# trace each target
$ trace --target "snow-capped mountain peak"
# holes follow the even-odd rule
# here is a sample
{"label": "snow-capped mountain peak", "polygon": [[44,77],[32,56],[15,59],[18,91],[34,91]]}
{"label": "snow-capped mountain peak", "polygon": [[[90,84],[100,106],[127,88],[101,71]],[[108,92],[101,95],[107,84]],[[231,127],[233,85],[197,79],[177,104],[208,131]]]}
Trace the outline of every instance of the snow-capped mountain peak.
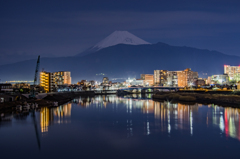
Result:
{"label": "snow-capped mountain peak", "polygon": [[111,46],[113,46],[119,44],[137,45],[147,44],[151,44],[147,42],[132,34],[127,31],[116,31],[114,32],[98,43],[94,46],[92,47],[98,50]]}
{"label": "snow-capped mountain peak", "polygon": [[149,44],[151,43],[147,42],[132,34],[127,31],[115,31],[104,39],[102,40],[98,43],[92,47],[91,47],[85,51],[75,56],[82,56],[93,53],[102,49],[105,48],[116,45],[120,44],[137,45]]}

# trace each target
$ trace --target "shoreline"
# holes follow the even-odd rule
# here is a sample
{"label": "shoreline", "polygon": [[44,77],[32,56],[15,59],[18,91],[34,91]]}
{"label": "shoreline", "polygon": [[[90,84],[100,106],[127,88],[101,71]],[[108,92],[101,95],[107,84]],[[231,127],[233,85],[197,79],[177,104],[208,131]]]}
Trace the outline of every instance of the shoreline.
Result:
{"label": "shoreline", "polygon": [[160,101],[169,101],[175,103],[196,104],[194,103],[197,103],[206,105],[211,104],[213,104],[225,107],[229,107],[240,108],[240,97],[239,95],[229,94],[210,94],[206,92],[207,93],[200,93],[194,92],[190,93],[182,92],[157,92],[159,93],[155,93],[152,97],[153,100]]}
{"label": "shoreline", "polygon": [[0,103],[0,111],[11,110],[17,106],[18,105],[24,105],[22,104],[26,101],[28,103],[37,103],[38,105],[38,107],[51,107],[53,106],[53,102],[58,102],[58,106],[59,106],[68,102],[72,100],[77,97],[84,96],[94,96],[94,92],[65,92],[67,93],[51,94],[47,95],[45,98],[41,99],[28,99],[19,101],[15,101],[3,103]]}
{"label": "shoreline", "polygon": [[[208,105],[209,104],[214,104],[225,107],[229,107],[240,108],[240,95],[228,94],[216,94],[210,93],[204,92],[206,93],[190,92],[183,92],[180,91],[176,92],[158,92],[152,95],[152,100],[159,101],[169,101],[173,103],[191,104],[195,104],[196,103]],[[92,92],[88,91],[90,92],[70,92],[55,94],[50,94],[44,98],[42,99],[25,99],[27,100],[9,102],[4,103],[0,103],[0,111],[11,110],[17,106],[18,105],[23,105],[23,102],[25,101],[28,103],[37,103],[39,108],[40,107],[51,107],[53,106],[53,102],[58,102],[59,106],[63,104],[67,103],[77,97],[83,96],[92,96],[97,95]],[[108,94],[103,94],[106,95]]]}

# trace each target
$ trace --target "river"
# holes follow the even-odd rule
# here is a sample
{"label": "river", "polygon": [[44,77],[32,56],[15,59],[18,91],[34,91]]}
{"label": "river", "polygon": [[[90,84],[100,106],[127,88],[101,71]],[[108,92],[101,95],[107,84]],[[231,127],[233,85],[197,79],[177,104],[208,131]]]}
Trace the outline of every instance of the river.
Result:
{"label": "river", "polygon": [[239,158],[240,138],[240,109],[228,107],[221,107],[213,104],[209,105],[196,104],[191,105],[176,103],[174,104],[170,101],[160,102],[151,100],[151,95],[144,96],[136,95],[121,97],[114,95],[107,96],[83,97],[76,98],[71,102],[61,106],[52,108],[44,107],[31,112],[20,112],[4,113],[5,117],[0,122],[0,157],[5,158],[98,158],[108,159],[123,158],[194,158]]}

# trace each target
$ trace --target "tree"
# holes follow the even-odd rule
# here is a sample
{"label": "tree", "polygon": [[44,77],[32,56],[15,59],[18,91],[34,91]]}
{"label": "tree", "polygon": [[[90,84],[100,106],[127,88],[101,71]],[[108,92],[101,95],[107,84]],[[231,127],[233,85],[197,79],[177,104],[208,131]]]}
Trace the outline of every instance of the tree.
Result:
{"label": "tree", "polygon": [[231,80],[230,82],[229,80],[229,85],[235,85],[237,81],[235,80]]}
{"label": "tree", "polygon": [[233,78],[235,82],[235,83],[239,81],[240,81],[240,73],[235,73]]}

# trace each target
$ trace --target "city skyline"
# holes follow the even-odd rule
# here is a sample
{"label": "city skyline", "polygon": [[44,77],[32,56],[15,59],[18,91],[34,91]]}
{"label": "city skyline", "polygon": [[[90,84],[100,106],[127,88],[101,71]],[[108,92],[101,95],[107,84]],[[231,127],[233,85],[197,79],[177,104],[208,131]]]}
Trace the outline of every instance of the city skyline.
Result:
{"label": "city skyline", "polygon": [[51,158],[117,159],[148,158],[181,158],[188,159],[237,158],[240,145],[240,7],[240,1],[234,0],[132,0],[21,0],[0,0],[0,131],[0,146],[2,158],[32,158],[36,159]]}

